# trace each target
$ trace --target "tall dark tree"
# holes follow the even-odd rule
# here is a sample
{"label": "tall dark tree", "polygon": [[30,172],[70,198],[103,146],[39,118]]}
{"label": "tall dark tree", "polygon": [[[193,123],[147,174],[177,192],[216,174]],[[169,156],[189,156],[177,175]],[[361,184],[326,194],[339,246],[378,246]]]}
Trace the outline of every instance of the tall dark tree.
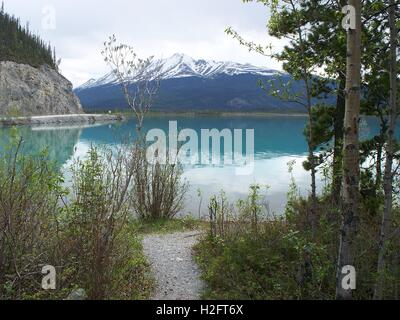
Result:
{"label": "tall dark tree", "polygon": [[396,148],[395,132],[397,116],[397,94],[398,90],[397,79],[398,74],[397,61],[398,37],[398,29],[396,23],[396,12],[398,12],[398,4],[393,0],[389,0],[389,15],[390,43],[389,75],[390,79],[390,102],[389,123],[387,136],[386,157],[385,169],[383,181],[384,193],[384,208],[379,245],[378,268],[377,266],[378,280],[375,287],[374,296],[375,299],[382,299],[383,295],[383,276],[385,269],[386,259],[385,259],[390,230],[393,202],[393,165]]}
{"label": "tall dark tree", "polygon": [[[321,59],[316,57],[314,46],[309,44],[309,40],[313,33],[313,25],[308,24],[310,21],[306,14],[309,2],[300,0],[287,0],[283,1],[273,0],[256,0],[269,7],[271,13],[271,17],[268,23],[268,30],[269,34],[277,38],[284,38],[288,40],[290,44],[280,53],[272,52],[270,55],[278,60],[283,62],[283,68],[292,75],[294,79],[303,82],[303,90],[300,92],[292,93],[291,83],[282,83],[275,87],[270,83],[269,93],[288,101],[294,102],[304,106],[308,114],[308,122],[305,134],[308,145],[308,161],[304,163],[304,167],[311,172],[311,190],[310,194],[311,202],[310,213],[308,216],[308,222],[314,238],[318,224],[317,201],[317,186],[316,179],[318,166],[320,162],[319,158],[315,155],[317,149],[320,144],[330,140],[326,134],[320,134],[320,126],[316,124],[317,119],[320,114],[321,106],[318,102],[318,98],[324,98],[328,90],[327,81],[314,75],[322,64]],[[268,55],[268,49],[250,42],[245,41],[239,34],[231,29],[227,29],[227,33],[233,35],[242,45],[246,45],[251,50],[255,51],[264,55]],[[244,2],[249,2],[253,0],[244,0]],[[315,12],[310,12],[313,17]]]}

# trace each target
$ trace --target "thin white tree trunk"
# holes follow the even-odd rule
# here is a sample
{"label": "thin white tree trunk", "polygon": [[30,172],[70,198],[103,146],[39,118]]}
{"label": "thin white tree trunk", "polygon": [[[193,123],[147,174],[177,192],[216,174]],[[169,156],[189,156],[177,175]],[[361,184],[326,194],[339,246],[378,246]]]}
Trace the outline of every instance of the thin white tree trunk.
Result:
{"label": "thin white tree trunk", "polygon": [[353,293],[351,289],[347,289],[342,286],[343,276],[342,271],[343,267],[348,265],[355,266],[356,241],[359,198],[359,182],[360,178],[359,159],[359,130],[360,96],[361,50],[361,0],[349,0],[348,4],[355,8],[356,29],[348,29],[347,42],[347,60],[346,83],[346,102],[344,128],[343,179],[343,205],[342,209],[343,221],[341,230],[339,254],[338,259],[336,294],[336,299],[353,299]]}

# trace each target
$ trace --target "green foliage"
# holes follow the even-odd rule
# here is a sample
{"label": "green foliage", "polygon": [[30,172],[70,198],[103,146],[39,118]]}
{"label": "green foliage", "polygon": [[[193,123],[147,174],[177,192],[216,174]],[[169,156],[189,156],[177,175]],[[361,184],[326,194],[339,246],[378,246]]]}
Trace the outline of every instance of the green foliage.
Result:
{"label": "green foliage", "polygon": [[[306,223],[311,205],[310,200],[298,196],[296,186],[293,184],[285,215],[271,219],[265,219],[267,215],[264,209],[264,219],[259,220],[256,229],[247,220],[238,218],[225,221],[225,232],[214,236],[210,233],[202,239],[195,249],[196,258],[202,270],[203,277],[207,284],[204,298],[213,299],[283,299],[335,299],[336,263],[339,241],[339,216],[333,219],[330,215],[332,209],[329,193],[318,200],[319,226],[313,241]],[[378,252],[377,244],[379,235],[380,214],[371,214],[370,202],[363,202],[361,212],[366,212],[361,217],[356,258],[357,282],[356,299],[371,299],[376,277],[376,259]],[[383,276],[385,283],[385,298],[394,299],[400,287],[400,271],[398,254],[400,246],[400,235],[393,235],[388,244],[387,262],[389,261]],[[394,225],[400,222],[399,208],[394,209]],[[250,192],[248,202],[253,197]],[[237,214],[240,218],[241,209]]]}
{"label": "green foliage", "polygon": [[[332,297],[334,290],[334,282],[328,280],[335,277],[335,265],[328,259],[329,255],[328,248],[325,244],[311,242],[307,233],[298,231],[294,222],[290,223],[288,219],[278,218],[268,219],[267,211],[260,200],[262,199],[257,186],[253,186],[247,199],[239,202],[237,206],[238,213],[236,218],[219,222],[223,227],[219,226],[217,230],[224,229],[215,236],[211,233],[198,244],[195,250],[197,259],[203,271],[203,277],[209,285],[204,298],[222,299],[307,299]],[[258,217],[255,227],[254,223],[254,216]],[[321,234],[327,231],[325,228],[320,230]],[[225,203],[225,208],[230,207]]]}
{"label": "green foliage", "polygon": [[[22,142],[16,131],[12,136],[10,144],[2,147],[2,156],[0,160],[0,246],[0,299],[65,299],[74,289],[83,288],[91,299],[147,299],[152,291],[153,283],[149,271],[149,266],[143,254],[139,235],[135,224],[131,222],[126,201],[122,193],[124,178],[118,169],[119,158],[111,158],[93,148],[89,151],[88,160],[76,162],[73,173],[73,191],[64,187],[63,177],[50,160],[46,151],[33,155],[24,155]],[[45,291],[41,288],[42,268],[45,264],[57,267],[56,290]]]}
{"label": "green foliage", "polygon": [[48,264],[59,266],[60,250],[56,231],[59,223],[58,218],[60,211],[58,207],[58,200],[66,193],[61,184],[63,179],[54,169],[54,165],[49,159],[46,151],[30,156],[24,156],[20,153],[24,141],[15,135],[13,143],[1,149],[3,155],[0,160],[0,297],[7,299],[20,298],[32,298],[36,295],[50,297],[43,290],[40,295],[41,266]]}
{"label": "green foliage", "polygon": [[169,156],[166,157],[165,162],[154,161],[152,164],[147,157],[147,143],[141,138],[135,142],[131,155],[130,164],[133,170],[132,175],[131,204],[133,211],[139,218],[144,220],[159,219],[173,219],[182,208],[184,198],[188,188],[188,182],[182,179],[183,169],[181,163],[174,163],[170,161]]}
{"label": "green foliage", "polygon": [[[317,146],[325,145],[330,143],[333,137],[333,127],[334,123],[333,122],[335,109],[331,106],[321,105],[313,106],[311,114],[312,119],[311,122],[313,123],[312,130],[313,141],[314,151]],[[306,137],[310,135],[310,125],[308,124],[304,131],[304,136]]]}
{"label": "green foliage", "polygon": [[177,219],[172,219],[162,218],[147,220],[136,220],[133,222],[136,230],[141,234],[163,234],[168,233],[188,231],[197,229],[205,227],[205,222],[200,220],[195,219],[189,216],[183,218]]}
{"label": "green foliage", "polygon": [[[243,0],[243,2],[258,2],[269,7],[271,14],[267,26],[269,34],[274,37],[288,39],[289,43],[281,52],[268,54],[267,48],[245,40],[236,32],[229,28],[226,32],[252,51],[275,58],[283,62],[283,68],[296,79],[305,79],[306,89],[296,94],[291,93],[291,83],[270,86],[270,94],[306,106],[308,101],[309,123],[304,132],[309,146],[309,156],[303,165],[306,170],[310,170],[313,179],[313,168],[324,163],[324,176],[330,175],[328,166],[332,166],[332,184],[328,178],[325,190],[320,198],[310,205],[310,200],[299,197],[293,183],[289,193],[285,221],[290,227],[301,235],[301,239],[310,239],[305,227],[310,216],[315,216],[315,207],[318,207],[318,234],[312,242],[321,248],[326,248],[328,264],[336,265],[337,240],[339,234],[341,185],[343,178],[342,166],[344,133],[351,128],[344,127],[345,104],[346,93],[345,86],[346,62],[348,55],[346,48],[346,32],[341,23],[343,18],[342,7],[347,3],[343,1],[324,2],[314,1]],[[386,181],[387,194],[391,192],[389,178],[383,178],[383,164],[388,153],[392,153],[387,143],[391,141],[388,123],[389,99],[389,68],[390,64],[387,1],[367,0],[362,4],[362,64],[361,81],[362,114],[376,116],[380,125],[380,133],[368,141],[361,141],[360,167],[361,171],[360,192],[360,216],[358,236],[353,243],[357,243],[357,272],[361,280],[355,296],[362,299],[371,298],[376,280],[376,269],[379,243],[379,226],[386,227],[382,220],[384,199],[383,195],[382,180]],[[399,256],[392,253],[400,250],[398,220],[398,192],[397,183],[393,183],[395,204],[393,211],[394,218],[388,224],[387,228],[391,229],[390,237],[387,230],[383,233],[390,239],[388,245],[393,251],[388,252],[384,260],[389,261],[390,267],[385,267],[387,274],[379,275],[385,282],[385,298],[398,298],[399,282]],[[315,99],[324,96],[329,93],[337,95],[336,110],[332,107],[314,103]],[[321,72],[337,83],[329,86],[330,81],[321,81],[312,75]],[[320,299],[332,294],[320,286]],[[395,162],[399,160],[397,144],[395,150]],[[309,263],[314,258],[305,256],[304,262]],[[334,287],[334,274],[328,285]],[[319,157],[315,157],[313,151],[321,151]],[[394,177],[396,182],[398,167],[395,167]],[[313,283],[316,274],[314,270],[310,283]],[[312,292],[306,292],[306,297],[312,298]],[[354,201],[358,203],[358,197],[352,195]],[[329,148],[332,139],[334,143],[333,149]],[[333,163],[329,160],[333,153]],[[281,239],[276,247],[281,246]]]}
{"label": "green foliage", "polygon": [[4,3],[0,12],[0,61],[11,61],[19,63],[28,64],[35,67],[39,67],[45,64],[55,69],[57,68],[56,58],[53,50],[49,44],[47,44],[37,36],[32,34],[28,26],[22,27],[19,19],[4,12]]}

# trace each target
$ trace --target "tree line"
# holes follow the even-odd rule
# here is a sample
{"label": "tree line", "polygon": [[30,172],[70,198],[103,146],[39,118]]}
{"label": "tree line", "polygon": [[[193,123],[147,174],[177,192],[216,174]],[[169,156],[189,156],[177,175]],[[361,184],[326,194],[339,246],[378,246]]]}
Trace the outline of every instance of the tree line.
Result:
{"label": "tree line", "polygon": [[21,24],[20,19],[13,16],[5,12],[4,5],[4,1],[1,6],[0,13],[0,61],[11,61],[19,63],[28,64],[34,67],[39,67],[45,64],[56,70],[57,68],[55,49],[50,44],[45,42],[37,35],[33,34],[29,28],[29,23],[24,28]]}
{"label": "tree line", "polygon": [[[288,44],[281,52],[275,52],[271,45],[264,46],[247,40],[230,27],[226,32],[253,51],[275,58],[283,63],[283,68],[297,80],[302,80],[306,86],[304,92],[292,93],[288,90],[275,90],[273,85],[260,83],[268,93],[303,105],[308,113],[308,123],[304,133],[309,147],[308,159],[304,164],[305,169],[311,172],[310,205],[307,221],[311,239],[317,241],[315,234],[324,219],[340,225],[338,239],[336,298],[341,299],[353,299],[353,290],[343,290],[342,283],[344,275],[342,271],[345,266],[357,266],[361,260],[359,232],[368,223],[370,227],[376,227],[376,240],[373,244],[376,270],[372,296],[376,299],[384,298],[385,287],[393,269],[398,268],[399,258],[392,250],[392,268],[387,267],[389,251],[399,245],[394,240],[399,230],[394,221],[394,215],[398,215],[398,179],[399,147],[395,133],[398,114],[398,53],[400,2],[395,0],[357,0],[323,1],[301,0],[243,0],[243,2],[258,2],[269,8],[271,15],[268,22],[268,33],[274,37],[287,40]],[[330,199],[330,208],[321,208],[321,199],[316,192],[316,172],[328,167],[330,181],[329,189]],[[370,140],[360,140],[360,116],[373,116],[378,119],[380,132]],[[313,102],[327,94],[335,95],[336,105]],[[290,83],[286,83],[282,88],[290,88]],[[379,225],[372,226],[378,218]],[[336,85],[329,85],[332,79]],[[324,77],[315,77],[319,73]]]}

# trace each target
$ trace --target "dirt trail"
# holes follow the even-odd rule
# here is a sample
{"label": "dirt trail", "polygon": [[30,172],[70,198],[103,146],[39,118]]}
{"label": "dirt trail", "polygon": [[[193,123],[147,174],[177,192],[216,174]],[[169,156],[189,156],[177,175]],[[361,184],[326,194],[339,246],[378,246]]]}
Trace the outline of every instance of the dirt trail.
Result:
{"label": "dirt trail", "polygon": [[156,280],[156,289],[152,299],[155,300],[199,300],[204,285],[200,277],[200,271],[192,256],[192,249],[201,233],[198,231],[185,232],[162,235],[148,235],[144,237],[143,242],[144,251],[152,266],[152,271]]}

